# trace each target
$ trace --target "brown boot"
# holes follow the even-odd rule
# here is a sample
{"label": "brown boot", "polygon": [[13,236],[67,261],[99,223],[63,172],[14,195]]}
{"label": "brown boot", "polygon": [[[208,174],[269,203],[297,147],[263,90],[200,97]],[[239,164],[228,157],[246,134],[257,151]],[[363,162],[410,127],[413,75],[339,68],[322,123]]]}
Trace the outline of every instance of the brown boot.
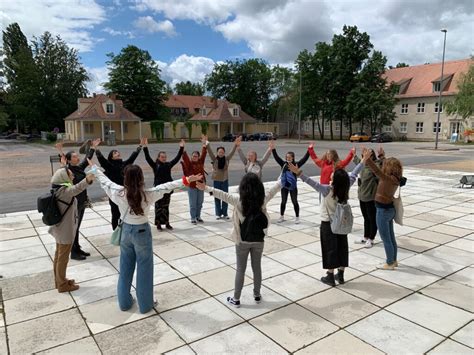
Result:
{"label": "brown boot", "polygon": [[60,293],[67,292],[71,292],[79,289],[81,287],[78,285],[73,283],[69,283],[64,286],[58,288],[58,292]]}

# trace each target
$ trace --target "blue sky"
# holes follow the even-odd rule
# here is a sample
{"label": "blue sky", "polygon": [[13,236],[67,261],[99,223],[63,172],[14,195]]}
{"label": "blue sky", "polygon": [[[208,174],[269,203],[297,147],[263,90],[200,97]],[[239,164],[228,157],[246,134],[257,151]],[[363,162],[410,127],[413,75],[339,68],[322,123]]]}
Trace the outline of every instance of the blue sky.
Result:
{"label": "blue sky", "polygon": [[184,80],[202,81],[206,74],[210,73],[215,63],[229,59],[259,57],[271,63],[291,66],[300,50],[313,48],[317,41],[330,41],[333,35],[340,32],[344,24],[355,25],[370,35],[375,48],[385,54],[392,65],[402,61],[413,65],[441,61],[443,36],[439,29],[448,28],[446,52],[446,60],[465,59],[473,54],[474,12],[474,1],[469,0],[229,0],[13,0],[0,2],[0,25],[2,29],[10,23],[17,22],[30,40],[46,31],[59,35],[71,46],[77,49],[92,79],[88,86],[91,92],[102,92],[101,83],[107,80],[106,53],[110,52],[119,53],[124,46],[132,44],[149,51],[162,70],[162,77],[171,84]]}

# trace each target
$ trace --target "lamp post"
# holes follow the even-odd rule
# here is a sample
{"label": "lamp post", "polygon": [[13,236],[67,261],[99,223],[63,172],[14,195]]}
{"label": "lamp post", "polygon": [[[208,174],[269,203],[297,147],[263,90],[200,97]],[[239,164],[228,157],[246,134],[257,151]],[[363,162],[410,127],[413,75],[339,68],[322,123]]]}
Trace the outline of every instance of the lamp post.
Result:
{"label": "lamp post", "polygon": [[442,106],[441,105],[441,101],[443,85],[444,65],[445,54],[446,40],[447,29],[441,29],[441,32],[445,32],[444,33],[443,54],[442,59],[441,74],[439,90],[438,105],[437,120],[436,131],[435,150],[439,149],[438,148],[438,144],[440,127],[440,115]]}
{"label": "lamp post", "polygon": [[298,123],[298,130],[299,132],[298,143],[301,143],[301,109],[302,91],[302,69],[300,66],[299,85],[299,104]]}

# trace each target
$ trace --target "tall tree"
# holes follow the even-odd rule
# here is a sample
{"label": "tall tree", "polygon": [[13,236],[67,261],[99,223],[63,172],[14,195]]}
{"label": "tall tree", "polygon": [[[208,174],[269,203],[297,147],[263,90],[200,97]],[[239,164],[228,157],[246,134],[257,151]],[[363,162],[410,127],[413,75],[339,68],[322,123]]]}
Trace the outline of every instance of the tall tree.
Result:
{"label": "tall tree", "polygon": [[193,83],[189,81],[184,82],[184,81],[180,82],[175,85],[175,91],[177,95],[184,95],[199,96],[203,96],[205,91],[203,84],[199,83]]}
{"label": "tall tree", "polygon": [[274,122],[277,121],[285,121],[293,123],[289,135],[293,131],[298,115],[298,101],[299,97],[298,78],[293,70],[277,65],[271,68],[272,76],[271,84],[272,92],[272,101],[269,108],[269,120]]}
{"label": "tall tree", "polygon": [[[458,92],[455,96],[454,100],[446,103],[446,110],[449,115],[453,115],[456,114],[460,116],[465,120],[470,117],[474,117],[474,57],[472,57],[470,66],[468,71],[464,74],[462,76],[458,82]],[[465,125],[469,127],[469,123]]]}
{"label": "tall tree", "polygon": [[118,97],[123,100],[125,107],[140,117],[146,120],[155,120],[168,114],[164,104],[166,97],[166,83],[160,77],[160,69],[149,53],[149,52],[132,45],[130,45],[122,49],[120,53],[116,55],[113,53],[106,54],[110,59],[107,63],[109,70],[109,81],[103,85],[108,91],[117,94]]}

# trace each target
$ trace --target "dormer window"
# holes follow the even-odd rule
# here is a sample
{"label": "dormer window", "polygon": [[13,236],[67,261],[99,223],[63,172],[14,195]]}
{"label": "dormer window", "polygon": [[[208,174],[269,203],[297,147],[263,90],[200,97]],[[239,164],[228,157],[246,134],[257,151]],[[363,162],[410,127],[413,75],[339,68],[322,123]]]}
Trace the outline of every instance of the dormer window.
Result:
{"label": "dormer window", "polygon": [[439,92],[441,88],[441,83],[439,80],[438,82],[434,82],[433,85],[433,92]]}
{"label": "dormer window", "polygon": [[201,115],[203,116],[207,116],[207,110],[205,106],[201,108]]}
{"label": "dormer window", "polygon": [[437,92],[444,91],[446,90],[448,85],[450,81],[453,76],[453,74],[444,74],[443,77],[439,77],[436,79],[432,81],[432,84],[433,92]]}
{"label": "dormer window", "polygon": [[113,114],[114,112],[114,104],[112,103],[107,103],[106,106],[106,113],[109,114]]}
{"label": "dormer window", "polygon": [[234,107],[232,113],[232,114],[234,117],[238,117],[239,115],[239,109],[238,107]]}

